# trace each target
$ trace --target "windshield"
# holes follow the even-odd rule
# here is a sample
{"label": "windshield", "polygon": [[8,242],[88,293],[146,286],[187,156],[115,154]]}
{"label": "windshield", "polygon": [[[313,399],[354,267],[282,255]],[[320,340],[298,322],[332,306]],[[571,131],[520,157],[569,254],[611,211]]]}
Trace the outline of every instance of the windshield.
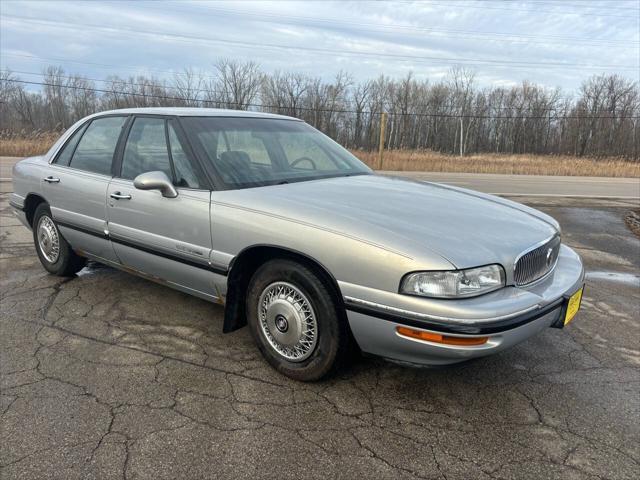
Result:
{"label": "windshield", "polygon": [[240,188],[303,181],[330,177],[369,174],[371,170],[353,155],[328,137],[303,122],[290,120],[254,118],[212,117],[183,117],[181,120],[195,148],[208,158],[222,182],[229,188]]}

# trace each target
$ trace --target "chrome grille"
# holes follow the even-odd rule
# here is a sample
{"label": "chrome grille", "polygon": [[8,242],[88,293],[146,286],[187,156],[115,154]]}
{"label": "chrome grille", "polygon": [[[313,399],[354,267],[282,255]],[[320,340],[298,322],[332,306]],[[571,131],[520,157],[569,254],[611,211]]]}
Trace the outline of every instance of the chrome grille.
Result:
{"label": "chrome grille", "polygon": [[514,280],[517,285],[525,285],[534,282],[549,273],[555,266],[558,256],[561,242],[560,237],[557,235],[540,246],[536,246],[529,250],[524,252],[516,259],[514,271]]}

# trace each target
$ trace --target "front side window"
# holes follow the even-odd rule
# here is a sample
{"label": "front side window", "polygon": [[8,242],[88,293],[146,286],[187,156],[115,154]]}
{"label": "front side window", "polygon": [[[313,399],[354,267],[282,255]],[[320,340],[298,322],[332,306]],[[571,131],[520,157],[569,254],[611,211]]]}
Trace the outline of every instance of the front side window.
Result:
{"label": "front side window", "polygon": [[193,165],[190,161],[181,143],[175,130],[173,120],[168,121],[168,137],[171,159],[173,163],[176,178],[174,183],[178,187],[197,189],[203,188],[202,183],[198,180],[199,176],[194,169]]}
{"label": "front side window", "polygon": [[153,171],[163,171],[170,179],[174,178],[170,163],[165,132],[165,120],[161,118],[151,118],[141,117],[135,119],[128,136],[122,161],[121,178],[132,179],[143,173]]}
{"label": "front side window", "polygon": [[111,165],[116,147],[122,128],[127,117],[106,117],[93,120],[87,128],[81,138],[70,161],[70,166],[74,168],[100,174],[107,175],[111,175]]}
{"label": "front side window", "polygon": [[204,154],[217,172],[227,188],[242,188],[342,176],[370,174],[371,170],[346,150],[321,133],[303,122],[289,120],[258,118],[198,117],[185,117],[181,120],[190,137],[192,144]]}

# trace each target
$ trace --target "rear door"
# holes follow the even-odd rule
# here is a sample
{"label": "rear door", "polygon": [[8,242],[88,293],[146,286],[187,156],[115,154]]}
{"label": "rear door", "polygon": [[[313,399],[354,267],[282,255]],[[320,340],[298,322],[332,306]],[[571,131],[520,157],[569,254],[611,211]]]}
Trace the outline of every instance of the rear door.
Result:
{"label": "rear door", "polygon": [[[197,164],[185,146],[186,142],[175,119],[156,116],[136,116],[130,124],[115,176],[109,184],[107,204],[110,237],[115,251],[124,265],[208,299],[218,298],[214,286],[216,275],[209,266],[209,256],[212,249],[210,227],[210,189]],[[137,190],[132,183],[136,176],[151,171],[162,171],[171,179],[179,195],[174,198],[163,197],[159,190]]]}
{"label": "rear door", "polygon": [[117,262],[117,258],[108,240],[108,231],[106,213],[106,199],[107,189],[112,177],[112,163],[119,139],[127,120],[127,116],[109,116],[94,119],[76,131],[69,139],[49,167],[47,175],[42,179],[44,196],[49,203],[53,217],[65,238],[74,249],[84,251],[106,260]]}

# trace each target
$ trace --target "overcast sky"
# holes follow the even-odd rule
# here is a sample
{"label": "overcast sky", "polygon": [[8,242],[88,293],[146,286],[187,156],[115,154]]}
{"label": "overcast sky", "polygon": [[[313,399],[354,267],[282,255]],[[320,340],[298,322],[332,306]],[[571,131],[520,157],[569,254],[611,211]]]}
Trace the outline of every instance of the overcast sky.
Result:
{"label": "overcast sky", "polygon": [[508,85],[530,80],[573,93],[588,75],[603,73],[618,73],[635,80],[640,80],[640,0],[481,0],[359,1],[338,2],[318,1],[27,1],[1,0],[0,48],[2,69],[12,69],[24,79],[39,81],[41,77],[22,72],[40,73],[45,65],[61,65],[68,71],[99,79],[111,74],[125,76],[143,73],[165,79],[188,67],[211,72],[211,64],[219,57],[257,61],[264,71],[297,71],[329,79],[341,69],[350,72],[356,80],[380,76],[402,77],[412,70],[417,78],[441,79],[453,65],[464,65],[475,70],[480,85]]}

